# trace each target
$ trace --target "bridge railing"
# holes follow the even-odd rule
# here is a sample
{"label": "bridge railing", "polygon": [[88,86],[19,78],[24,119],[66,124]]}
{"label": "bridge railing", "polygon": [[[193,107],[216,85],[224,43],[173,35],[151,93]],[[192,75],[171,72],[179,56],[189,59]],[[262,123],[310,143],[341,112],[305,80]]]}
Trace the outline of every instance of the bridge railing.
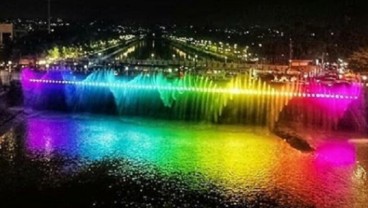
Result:
{"label": "bridge railing", "polygon": [[142,65],[165,66],[178,66],[199,67],[216,68],[231,69],[254,68],[262,70],[270,70],[285,71],[288,67],[289,66],[283,65],[274,65],[260,64],[238,63],[226,63],[218,61],[210,60],[199,60],[195,61],[187,60],[172,60],[150,59],[142,60],[138,59],[124,59],[120,61],[119,62],[119,63],[131,65]]}

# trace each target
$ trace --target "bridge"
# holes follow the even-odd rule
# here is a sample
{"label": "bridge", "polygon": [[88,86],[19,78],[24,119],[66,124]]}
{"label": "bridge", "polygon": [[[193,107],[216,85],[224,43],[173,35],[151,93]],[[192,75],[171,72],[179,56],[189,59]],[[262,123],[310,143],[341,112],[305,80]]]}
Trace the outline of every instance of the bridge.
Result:
{"label": "bridge", "polygon": [[231,62],[226,63],[221,61],[209,60],[195,60],[197,61],[189,60],[174,60],[176,59],[170,60],[148,59],[143,60],[131,59],[125,59],[114,62],[123,65],[144,66],[167,67],[200,67],[212,69],[246,69],[253,68],[267,70],[271,70],[284,71],[289,67],[285,65],[258,64],[241,63]]}
{"label": "bridge", "polygon": [[137,59],[101,60],[96,59],[95,64],[91,65],[85,65],[88,64],[82,61],[77,61],[73,63],[66,63],[68,62],[54,64],[50,64],[48,70],[58,70],[61,68],[69,68],[73,70],[85,71],[86,70],[88,71],[95,68],[104,69],[108,68],[113,69],[121,70],[127,67],[136,67],[159,68],[193,68],[203,70],[231,70],[240,71],[244,70],[255,69],[263,71],[278,71],[282,72],[287,70],[289,66],[283,65],[254,64],[242,63],[226,63],[218,61],[210,60],[200,60],[196,61],[186,60],[171,60],[149,59],[141,60]]}
{"label": "bridge", "polygon": [[25,100],[28,105],[39,108],[64,105],[64,108],[77,111],[97,111],[112,110],[121,115],[150,116],[171,119],[202,121],[218,123],[240,123],[254,125],[262,125],[273,128],[281,116],[295,118],[303,116],[304,121],[324,126],[333,129],[352,103],[360,99],[362,84],[354,83],[348,86],[327,86],[317,83],[307,85],[295,83],[291,83],[280,85],[273,85],[259,80],[255,80],[248,76],[237,76],[225,82],[217,82],[207,77],[188,74],[180,78],[169,78],[161,74],[141,74],[133,78],[118,76],[111,70],[97,71],[85,76],[76,75],[68,71],[61,71],[37,72],[30,70],[23,70],[21,77]]}

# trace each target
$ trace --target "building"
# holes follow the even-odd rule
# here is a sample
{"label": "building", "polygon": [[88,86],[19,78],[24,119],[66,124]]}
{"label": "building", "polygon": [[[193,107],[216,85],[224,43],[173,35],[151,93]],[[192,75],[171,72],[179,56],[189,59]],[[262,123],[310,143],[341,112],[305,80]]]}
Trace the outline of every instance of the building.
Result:
{"label": "building", "polygon": [[297,67],[295,68],[302,67],[306,67],[310,66],[314,64],[313,61],[314,60],[291,60],[291,67]]}
{"label": "building", "polygon": [[290,71],[295,71],[305,73],[318,73],[318,68],[316,64],[315,64],[313,60],[291,60],[290,63]]}
{"label": "building", "polygon": [[13,24],[0,24],[0,46],[1,46],[8,41],[11,41],[13,38],[14,33],[14,29]]}

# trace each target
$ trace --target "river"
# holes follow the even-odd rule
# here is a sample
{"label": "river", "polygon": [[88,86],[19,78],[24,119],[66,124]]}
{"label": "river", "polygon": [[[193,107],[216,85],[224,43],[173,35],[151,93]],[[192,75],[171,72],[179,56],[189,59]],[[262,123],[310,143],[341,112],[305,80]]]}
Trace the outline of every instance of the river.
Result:
{"label": "river", "polygon": [[169,40],[164,39],[160,38],[156,39],[145,38],[147,39],[140,40],[133,43],[119,54],[118,52],[115,56],[121,59],[127,58],[131,59],[144,60],[166,60],[179,61],[190,60],[194,61],[195,59],[199,61],[209,60],[217,60],[219,59],[202,53],[195,52],[195,51],[172,44]]}
{"label": "river", "polygon": [[311,153],[303,153],[291,147],[285,142],[261,128],[229,125],[215,125],[203,123],[174,121],[84,114],[64,114],[45,112],[32,112],[8,130],[0,135],[0,176],[3,181],[0,186],[0,197],[14,206],[22,206],[29,205],[61,207],[71,206],[96,207],[116,206],[143,207],[234,207],[252,205],[256,207],[365,207],[368,202],[368,156],[367,145],[331,140],[327,141]]}

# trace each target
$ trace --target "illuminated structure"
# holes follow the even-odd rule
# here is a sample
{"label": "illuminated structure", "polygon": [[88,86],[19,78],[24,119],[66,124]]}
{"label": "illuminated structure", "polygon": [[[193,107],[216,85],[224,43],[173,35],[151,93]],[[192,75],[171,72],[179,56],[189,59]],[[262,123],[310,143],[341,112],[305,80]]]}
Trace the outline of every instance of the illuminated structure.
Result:
{"label": "illuminated structure", "polygon": [[69,71],[52,71],[45,73],[39,73],[29,70],[24,70],[22,76],[23,89],[28,104],[42,108],[47,107],[48,101],[55,102],[56,97],[60,97],[57,105],[65,104],[67,109],[81,111],[97,111],[113,106],[120,115],[131,115],[161,117],[172,119],[195,120],[201,121],[242,123],[258,125],[266,125],[272,128],[278,120],[280,114],[290,101],[297,102],[295,112],[301,114],[305,106],[314,106],[322,111],[315,116],[323,116],[323,119],[332,119],[334,124],[341,118],[351,102],[359,98],[361,85],[358,83],[347,86],[331,87],[317,83],[305,85],[295,83],[282,85],[278,87],[270,85],[260,80],[255,80],[248,76],[237,76],[225,82],[216,82],[206,77],[186,74],[183,78],[168,79],[162,74],[142,74],[130,79],[118,76],[112,70],[103,70],[94,72],[87,76],[78,77]]}
{"label": "illuminated structure", "polygon": [[107,87],[111,88],[132,89],[148,90],[171,91],[190,92],[197,93],[204,92],[213,93],[220,93],[238,95],[267,95],[272,96],[301,97],[320,98],[343,99],[358,99],[358,96],[346,95],[342,94],[306,93],[286,91],[282,92],[270,91],[266,91],[250,89],[228,88],[216,88],[212,89],[197,87],[178,87],[170,86],[150,85],[146,85],[123,83],[118,83],[96,82],[72,81],[44,79],[29,79],[29,82],[34,83],[52,84],[71,85],[76,85],[94,87]]}

